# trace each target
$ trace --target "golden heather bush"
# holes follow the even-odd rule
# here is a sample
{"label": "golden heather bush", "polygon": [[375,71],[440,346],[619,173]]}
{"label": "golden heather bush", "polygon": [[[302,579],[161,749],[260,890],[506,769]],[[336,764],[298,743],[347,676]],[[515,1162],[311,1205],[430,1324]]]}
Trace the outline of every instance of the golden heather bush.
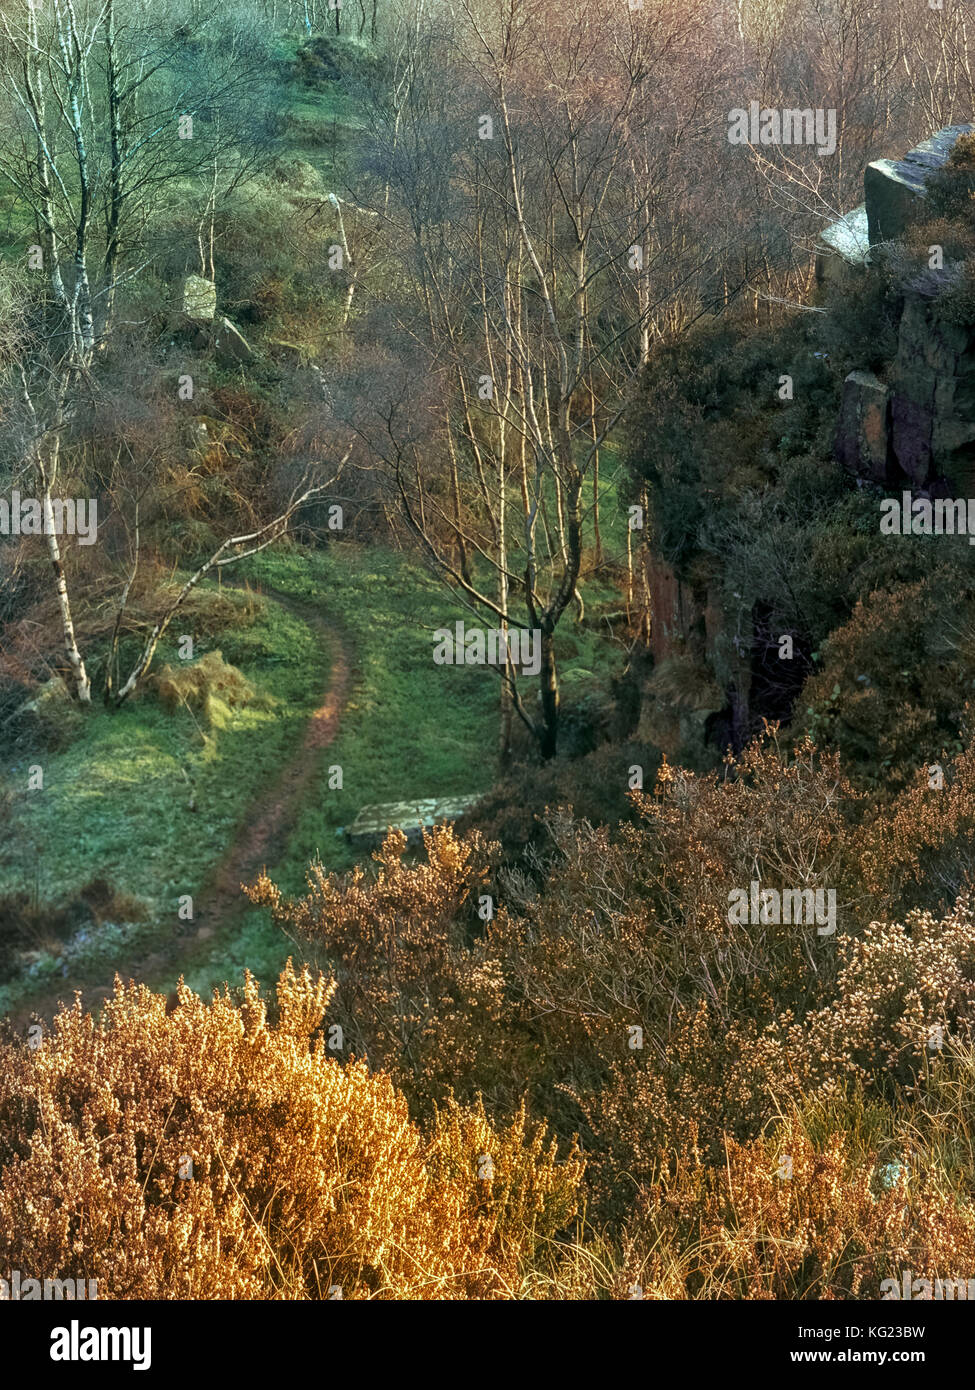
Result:
{"label": "golden heather bush", "polygon": [[832,756],[819,757],[807,741],[787,758],[772,731],[719,774],[697,777],[664,764],[653,796],[634,795],[641,822],[611,832],[558,811],[548,815],[549,848],[531,880],[510,874],[498,877],[498,907],[490,924],[479,924],[472,905],[489,872],[494,848],[445,828],[425,837],[426,863],[407,864],[404,836],[388,836],[371,877],[358,868],[345,881],[313,866],[306,898],[287,901],[265,876],[248,891],[285,931],[321,951],[338,976],[337,1013],[356,1053],[391,1072],[419,1107],[428,1109],[451,1087],[471,1100],[480,1091],[493,1108],[512,1109],[526,1085],[566,1137],[585,1119],[596,1150],[616,1153],[624,1171],[643,1152],[680,1137],[693,1119],[712,1148],[727,1131],[742,1139],[755,1136],[768,1112],[768,1095],[795,1096],[800,1076],[787,1047],[787,1027],[816,1009],[835,1008],[836,939],[818,936],[814,925],[728,923],[728,892],[757,878],[772,886],[837,888],[842,934],[867,922],[849,811],[857,802]]}
{"label": "golden heather bush", "polygon": [[[449,1105],[428,1139],[410,1118],[406,1100],[384,1075],[371,1073],[363,1062],[337,1063],[318,1032],[331,998],[333,983],[287,967],[278,986],[278,1022],[272,1026],[256,983],[249,977],[239,1006],[226,994],[207,1004],[181,985],[175,1010],[142,986],[118,986],[98,1023],[77,1006],[61,1012],[39,1051],[4,1042],[0,1056],[0,1263],[42,1277],[96,1278],[102,1298],[315,1298],[340,1285],[344,1298],[452,1298],[504,1296],[519,1280],[520,1265],[539,1233],[550,1234],[573,1217],[581,1169],[577,1156],[560,1165],[541,1131],[519,1114],[508,1128],[496,1128],[483,1113]],[[477,1163],[482,1154],[490,1158],[494,1176],[486,1184]]]}
{"label": "golden heather bush", "polygon": [[[957,759],[940,794],[919,784],[879,809],[849,787],[833,754],[820,755],[806,739],[786,755],[772,730],[719,773],[700,777],[663,764],[653,796],[633,795],[638,821],[612,829],[577,820],[565,809],[546,812],[547,845],[520,868],[496,868],[494,847],[447,828],[425,836],[425,862],[407,862],[403,836],[390,835],[373,870],[340,879],[313,868],[306,898],[288,902],[266,877],[249,890],[282,927],[334,965],[340,982],[334,1005],[357,1054],[390,1072],[417,1115],[431,1117],[433,1145],[425,1160],[441,1191],[453,1190],[453,1171],[438,1146],[446,1135],[462,1175],[490,1155],[491,1116],[512,1113],[510,1176],[501,1209],[487,1178],[455,1195],[464,1249],[493,1249],[484,1297],[506,1285],[538,1297],[649,1296],[858,1297],[889,1276],[880,1255],[893,1253],[918,1276],[952,1277],[949,1235],[966,1259],[971,1203],[961,1174],[975,1172],[972,1145],[960,1159],[937,1116],[975,1017],[975,917],[964,893],[944,912],[904,908],[903,887],[962,882],[971,824],[969,754]],[[853,1146],[848,1120],[836,1108],[852,1085],[872,1104],[890,1101],[902,1130],[899,1152],[928,1146],[940,1183],[905,1195],[874,1190],[879,1144]],[[813,925],[728,921],[728,892],[756,880],[767,886],[837,889],[838,932],[820,937]],[[517,1105],[523,1095],[565,1141],[580,1130],[587,1152],[587,1225],[581,1243],[567,1238],[576,1154],[560,1169]],[[785,1195],[769,1161],[770,1128],[783,1113],[808,1115],[832,1105],[830,1123],[791,1138],[798,1175]],[[498,904],[491,922],[479,923],[472,905],[488,881]],[[527,1198],[513,1180],[534,1173]],[[905,1254],[923,1246],[927,1265]]]}
{"label": "golden heather bush", "polygon": [[871,923],[860,937],[844,937],[839,944],[841,963],[834,1002],[785,1031],[794,1066],[809,1084],[830,1084],[847,1075],[868,1084],[888,1075],[910,1088],[938,1055],[947,1039],[968,1040],[975,1017],[975,919],[970,898],[964,894],[946,916],[937,919],[929,913],[912,912],[905,923]]}
{"label": "golden heather bush", "polygon": [[943,1072],[945,1050],[970,1042],[975,1014],[975,920],[969,900],[963,897],[942,920],[917,912],[905,923],[873,923],[860,935],[840,938],[840,970],[826,1002],[801,1017],[791,1010],[768,1010],[766,1017],[728,1019],[717,1005],[703,998],[693,1009],[676,1010],[664,1047],[629,1055],[615,1063],[603,1088],[577,1097],[600,1150],[592,1175],[602,1205],[620,1215],[635,1187],[655,1181],[663,1154],[692,1150],[718,1164],[727,1137],[745,1141],[757,1135],[776,1105],[837,1095],[853,1080],[869,1092],[885,1092],[895,1083],[908,1097]]}

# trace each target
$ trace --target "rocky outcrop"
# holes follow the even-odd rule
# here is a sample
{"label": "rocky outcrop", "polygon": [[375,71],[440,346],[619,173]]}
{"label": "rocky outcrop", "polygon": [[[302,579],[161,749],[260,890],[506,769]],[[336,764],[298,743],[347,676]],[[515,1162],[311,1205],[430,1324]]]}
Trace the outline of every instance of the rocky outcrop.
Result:
{"label": "rocky outcrop", "polygon": [[944,166],[959,136],[975,132],[975,125],[947,126],[897,160],[879,159],[870,164],[865,171],[864,186],[869,242],[872,247],[880,242],[902,239],[910,226],[923,218],[925,212],[926,182],[931,173]]}
{"label": "rocky outcrop", "polygon": [[[836,459],[861,478],[886,487],[905,485],[928,490],[949,483],[961,491],[975,471],[975,332],[944,313],[943,298],[952,290],[963,267],[949,264],[941,269],[927,269],[902,291],[895,356],[880,378],[869,372],[852,372],[845,380],[834,445]],[[849,275],[854,268],[870,270],[870,246],[902,238],[912,224],[925,217],[928,177],[945,164],[959,136],[975,132],[975,124],[944,128],[900,159],[874,161],[864,173],[865,204],[825,231],[817,258],[817,279],[836,278],[840,262]],[[864,254],[862,234],[865,215],[868,245]]]}
{"label": "rocky outcrop", "polygon": [[882,485],[892,481],[891,472],[889,419],[890,408],[888,387],[871,372],[851,372],[845,380],[834,448],[835,456],[849,471]]}
{"label": "rocky outcrop", "polygon": [[896,354],[883,381],[870,372],[852,372],[845,381],[834,447],[836,459],[859,477],[886,487],[908,486],[926,490],[946,482],[962,492],[972,483],[975,464],[975,330],[949,321],[939,310],[937,286],[944,290],[951,278],[950,271],[941,274],[929,273],[908,290],[899,322]]}
{"label": "rocky outcrop", "polygon": [[938,278],[944,291],[946,276],[927,276],[909,291],[899,323],[897,353],[889,371],[891,448],[898,467],[914,487],[927,487],[940,478],[949,480],[959,489],[969,478],[975,453],[975,329],[948,321],[938,310]]}
{"label": "rocky outcrop", "polygon": [[924,217],[927,194],[926,183],[931,173],[943,167],[960,135],[975,132],[975,124],[945,127],[900,159],[879,159],[869,164],[864,175],[864,203],[826,227],[820,235],[816,250],[815,268],[817,283],[841,278],[851,270],[869,264],[869,249],[882,242],[901,239],[910,226]]}

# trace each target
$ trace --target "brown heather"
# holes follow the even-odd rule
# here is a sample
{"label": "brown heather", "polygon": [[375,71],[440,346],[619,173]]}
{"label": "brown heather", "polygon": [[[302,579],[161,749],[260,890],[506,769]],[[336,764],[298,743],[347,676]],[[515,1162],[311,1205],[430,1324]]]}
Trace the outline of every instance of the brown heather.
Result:
{"label": "brown heather", "polygon": [[[692,1157],[684,1160],[642,1199],[635,1225],[643,1231],[640,1245],[655,1252],[632,1275],[643,1284],[646,1297],[761,1299],[880,1298],[882,1281],[911,1268],[916,1277],[953,1278],[975,1267],[975,1213],[939,1187],[937,1175],[905,1167],[889,1186],[878,1180],[877,1152],[862,1149],[858,1133],[839,1128],[813,1138],[809,1117],[796,1112],[777,1126],[774,1136],[743,1145],[729,1139],[722,1164],[704,1166]],[[832,1117],[849,1123],[854,1114]]]}
{"label": "brown heather", "polygon": [[[904,1267],[919,1277],[975,1277],[975,910],[968,890],[975,760],[970,750],[946,765],[942,792],[913,784],[883,806],[849,787],[836,760],[803,741],[787,755],[773,730],[720,773],[698,777],[664,763],[653,795],[633,794],[635,821],[612,830],[576,819],[567,808],[546,812],[547,848],[513,868],[479,835],[432,830],[418,856],[392,833],[367,871],[340,878],[312,865],[305,896],[289,901],[265,875],[247,891],[308,954],[310,966],[282,976],[272,1023],[252,979],[238,1004],[227,993],[207,1005],[183,988],[175,1012],[142,988],[120,986],[100,1022],[68,1009],[40,1052],[5,1045],[0,1070],[0,1258],[15,1267],[98,1278],[118,1296],[323,1298],[338,1283],[345,1297],[575,1299],[605,1297],[710,1298],[870,1298]],[[819,937],[815,925],[728,924],[728,891],[756,879],[766,886],[837,889],[838,932]],[[334,1023],[343,1027],[345,1048],[333,1055],[323,1040]],[[490,922],[476,915],[484,892],[497,904]],[[177,1177],[182,1154],[194,1159],[193,1181]]]}
{"label": "brown heather", "polygon": [[408,840],[401,832],[392,832],[376,855],[377,869],[371,881],[359,867],[343,882],[314,864],[308,874],[309,895],[298,901],[285,901],[276,886],[264,875],[247,892],[253,903],[269,908],[274,922],[330,963],[338,983],[332,1018],[342,1023],[350,1050],[409,1084],[412,1095],[428,1109],[451,1085],[462,1090],[465,1077],[477,1074],[483,1053],[499,1035],[502,977],[499,965],[480,943],[467,947],[476,919],[474,905],[488,878],[488,864],[498,847],[486,845],[477,833],[460,842],[449,829],[438,829],[425,836],[427,862],[411,866],[403,862]]}

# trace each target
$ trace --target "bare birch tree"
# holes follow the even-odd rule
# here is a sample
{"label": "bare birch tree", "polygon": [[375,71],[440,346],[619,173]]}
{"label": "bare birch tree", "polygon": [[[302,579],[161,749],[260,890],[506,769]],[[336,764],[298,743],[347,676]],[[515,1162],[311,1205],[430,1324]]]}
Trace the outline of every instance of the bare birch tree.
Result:
{"label": "bare birch tree", "polygon": [[[623,415],[632,381],[646,359],[648,326],[673,295],[674,275],[647,276],[644,253],[660,200],[647,185],[648,165],[634,165],[634,146],[671,134],[652,100],[655,78],[662,81],[694,34],[695,7],[663,6],[650,16],[613,6],[576,3],[556,16],[546,4],[496,0],[477,10],[466,4],[455,24],[430,30],[417,52],[405,102],[397,112],[395,156],[390,159],[393,211],[420,294],[430,370],[442,384],[439,433],[447,456],[448,487],[419,459],[416,442],[383,447],[404,515],[432,564],[474,609],[499,626],[537,629],[542,649],[538,710],[524,704],[511,666],[504,673],[501,752],[507,752],[506,702],[529,728],[544,759],[557,751],[560,695],[555,652],[555,629],[574,602],[580,611],[587,481],[597,466],[600,448]],[[690,279],[690,265],[675,272]]]}

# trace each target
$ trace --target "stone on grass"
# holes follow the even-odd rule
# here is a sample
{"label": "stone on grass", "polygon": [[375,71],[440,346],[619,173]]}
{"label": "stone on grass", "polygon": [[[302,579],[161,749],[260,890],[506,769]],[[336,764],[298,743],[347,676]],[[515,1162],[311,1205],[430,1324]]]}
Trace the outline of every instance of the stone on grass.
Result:
{"label": "stone on grass", "polygon": [[452,822],[473,808],[481,798],[477,796],[461,796],[448,798],[436,798],[372,805],[361,808],[354,822],[345,832],[350,842],[355,847],[375,847],[382,843],[390,829],[402,830],[411,844],[420,841],[423,828],[430,828],[445,821]]}

